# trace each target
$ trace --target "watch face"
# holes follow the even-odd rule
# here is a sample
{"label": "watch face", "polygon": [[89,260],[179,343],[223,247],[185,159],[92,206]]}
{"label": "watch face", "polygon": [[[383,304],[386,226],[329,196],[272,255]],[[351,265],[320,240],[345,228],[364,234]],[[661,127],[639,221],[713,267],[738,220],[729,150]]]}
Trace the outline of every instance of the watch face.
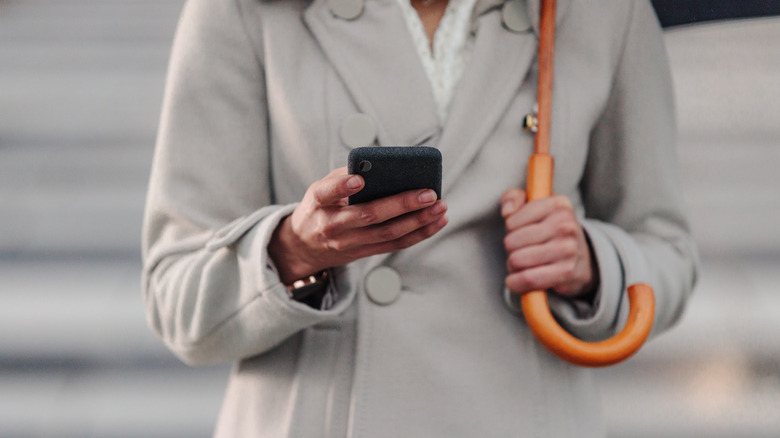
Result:
{"label": "watch face", "polygon": [[321,307],[322,300],[327,290],[327,281],[317,281],[317,282],[309,284],[291,291],[290,295],[293,300],[306,304],[311,307],[319,310]]}
{"label": "watch face", "polygon": [[290,298],[296,301],[304,303],[314,308],[319,309],[323,298],[327,290],[328,280],[329,275],[327,270],[323,270],[306,278],[295,281],[292,285],[288,286],[288,294]]}

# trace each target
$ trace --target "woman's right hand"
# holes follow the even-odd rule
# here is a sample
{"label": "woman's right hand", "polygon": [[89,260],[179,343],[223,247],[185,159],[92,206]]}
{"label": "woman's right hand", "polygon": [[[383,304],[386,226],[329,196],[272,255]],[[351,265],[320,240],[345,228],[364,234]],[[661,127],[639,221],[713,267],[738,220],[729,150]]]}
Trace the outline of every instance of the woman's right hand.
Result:
{"label": "woman's right hand", "polygon": [[269,244],[268,250],[278,270],[282,282],[286,284],[328,268],[343,265],[361,258],[407,248],[435,234],[447,224],[446,212],[447,207],[444,201],[437,201],[435,191],[428,189],[414,190],[356,205],[348,205],[348,197],[360,191],[365,184],[361,176],[348,174],[345,166],[335,170],[309,187],[298,207],[278,225]]}

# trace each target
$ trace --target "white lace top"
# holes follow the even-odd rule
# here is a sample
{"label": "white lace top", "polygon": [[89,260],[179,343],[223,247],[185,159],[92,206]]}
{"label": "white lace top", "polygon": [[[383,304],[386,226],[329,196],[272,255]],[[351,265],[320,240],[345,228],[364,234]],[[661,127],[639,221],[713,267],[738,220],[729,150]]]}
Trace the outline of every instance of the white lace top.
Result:
{"label": "white lace top", "polygon": [[475,38],[471,31],[471,15],[477,0],[449,0],[445,13],[434,35],[433,50],[431,54],[431,45],[419,16],[416,11],[411,5],[410,0],[398,0],[424,68],[432,87],[433,95],[437,104],[439,121],[443,125],[447,117],[449,107],[456,85],[462,74],[470,58]]}

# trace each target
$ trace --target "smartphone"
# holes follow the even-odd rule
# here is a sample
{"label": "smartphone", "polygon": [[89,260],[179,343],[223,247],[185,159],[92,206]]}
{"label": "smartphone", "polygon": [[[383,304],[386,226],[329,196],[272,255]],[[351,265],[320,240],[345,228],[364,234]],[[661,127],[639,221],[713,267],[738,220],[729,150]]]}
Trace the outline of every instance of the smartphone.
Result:
{"label": "smartphone", "polygon": [[365,185],[361,191],[349,197],[349,204],[357,204],[415,189],[433,189],[436,193],[437,199],[441,199],[442,168],[442,157],[440,152],[437,148],[422,146],[410,146],[406,147],[361,147],[353,149],[348,156],[348,173],[361,175],[364,179]]}

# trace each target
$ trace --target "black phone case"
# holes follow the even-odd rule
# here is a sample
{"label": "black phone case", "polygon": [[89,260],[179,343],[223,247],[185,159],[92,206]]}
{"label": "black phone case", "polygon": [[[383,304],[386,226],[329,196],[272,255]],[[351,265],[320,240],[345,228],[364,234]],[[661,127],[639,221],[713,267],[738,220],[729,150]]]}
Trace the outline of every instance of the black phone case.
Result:
{"label": "black phone case", "polygon": [[365,186],[360,192],[349,197],[349,204],[361,203],[415,189],[433,189],[436,193],[437,199],[441,199],[442,163],[442,156],[437,148],[423,146],[411,146],[407,147],[362,147],[353,149],[350,153],[348,159],[348,173],[361,175],[365,181]]}

